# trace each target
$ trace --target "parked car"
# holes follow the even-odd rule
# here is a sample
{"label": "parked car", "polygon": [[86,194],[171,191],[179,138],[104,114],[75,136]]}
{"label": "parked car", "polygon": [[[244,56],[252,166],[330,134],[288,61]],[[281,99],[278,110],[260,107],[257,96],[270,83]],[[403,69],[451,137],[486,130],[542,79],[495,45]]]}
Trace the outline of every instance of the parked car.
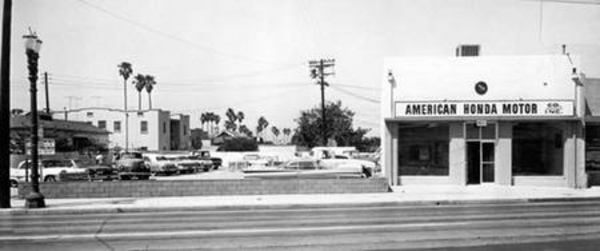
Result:
{"label": "parked car", "polygon": [[87,175],[87,179],[91,181],[96,180],[112,180],[118,178],[117,174],[111,166],[103,164],[97,164],[91,161],[74,160],[74,164],[79,168],[84,169]]}
{"label": "parked car", "polygon": [[203,158],[197,155],[190,155],[185,157],[188,158],[186,159],[192,160],[198,163],[197,168],[199,168],[195,171],[199,171],[201,170],[205,172],[209,171],[214,168],[215,165],[214,165],[212,160],[205,158]]}
{"label": "parked car", "polygon": [[336,166],[326,166],[321,165],[320,160],[301,158],[303,159],[298,159],[290,160],[277,167],[267,167],[260,169],[249,169],[244,171],[244,177],[247,178],[361,178],[365,177],[362,166],[351,164],[340,164]]}
{"label": "parked car", "polygon": [[195,160],[191,159],[190,160],[187,156],[179,155],[172,155],[170,156],[166,156],[167,159],[175,164],[180,174],[187,173],[193,173],[197,170],[201,169],[200,163]]}
{"label": "parked car", "polygon": [[143,158],[145,165],[149,168],[151,173],[156,175],[160,174],[169,175],[176,174],[178,171],[176,164],[167,159],[165,156],[157,154],[143,154]]}
{"label": "parked car", "polygon": [[[55,182],[60,180],[60,173],[84,173],[87,171],[85,169],[81,168],[76,164],[74,160],[68,159],[46,159],[44,160],[40,160],[38,165],[39,169],[40,181],[49,182]],[[17,167],[11,170],[10,179],[11,185],[17,186],[18,182],[22,182],[28,180],[31,175],[31,167],[32,165],[31,160],[25,160],[19,163]]]}
{"label": "parked car", "polygon": [[140,180],[145,180],[149,179],[151,173],[149,168],[145,164],[143,158],[142,153],[138,152],[120,152],[116,157],[116,161],[117,162],[113,163],[115,169],[117,170],[119,179],[124,180],[128,180],[132,178],[136,178]]}
{"label": "parked car", "polygon": [[196,150],[191,153],[191,155],[196,156],[203,160],[210,160],[212,164],[212,168],[213,170],[217,170],[222,164],[222,159],[217,157],[212,157],[209,151],[205,150]]}

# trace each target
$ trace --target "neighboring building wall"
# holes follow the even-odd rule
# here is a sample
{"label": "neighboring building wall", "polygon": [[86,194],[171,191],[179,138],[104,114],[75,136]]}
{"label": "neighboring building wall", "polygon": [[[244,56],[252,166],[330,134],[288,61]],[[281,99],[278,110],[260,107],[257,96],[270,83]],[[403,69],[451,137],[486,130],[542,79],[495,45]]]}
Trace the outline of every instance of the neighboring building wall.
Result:
{"label": "neighboring building wall", "polygon": [[192,150],[191,143],[191,132],[189,126],[190,122],[189,121],[189,115],[176,114],[171,116],[171,138],[170,143],[173,150]]}
{"label": "neighboring building wall", "polygon": [[[129,122],[129,134],[128,138],[129,144],[129,148],[136,149],[140,148],[150,150],[170,150],[170,112],[159,110],[147,110],[143,111],[130,111],[128,120]],[[88,109],[81,109],[77,111],[72,111],[68,113],[68,120],[83,121],[98,126],[102,124],[106,125],[106,130],[111,132],[109,137],[110,143],[109,147],[118,147],[125,148],[125,131],[127,127],[125,120],[125,114],[120,110],[97,108],[90,108]]]}

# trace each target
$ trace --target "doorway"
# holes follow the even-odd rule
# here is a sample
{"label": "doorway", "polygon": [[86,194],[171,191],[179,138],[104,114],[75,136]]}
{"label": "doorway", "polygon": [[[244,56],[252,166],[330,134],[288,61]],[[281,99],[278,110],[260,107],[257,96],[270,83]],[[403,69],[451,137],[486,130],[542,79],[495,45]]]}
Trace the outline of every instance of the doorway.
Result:
{"label": "doorway", "polygon": [[465,124],[466,132],[466,141],[467,147],[466,151],[467,173],[467,184],[493,183],[495,180],[494,171],[495,173],[495,145],[497,132],[496,131],[496,124],[485,124],[485,126],[477,126],[476,124],[468,123]]}

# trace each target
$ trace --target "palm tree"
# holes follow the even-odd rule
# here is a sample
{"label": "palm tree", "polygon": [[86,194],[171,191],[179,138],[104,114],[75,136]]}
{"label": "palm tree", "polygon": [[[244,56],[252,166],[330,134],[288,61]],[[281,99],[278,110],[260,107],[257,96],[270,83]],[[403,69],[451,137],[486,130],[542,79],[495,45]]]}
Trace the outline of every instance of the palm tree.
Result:
{"label": "palm tree", "polygon": [[243,121],[245,117],[243,112],[239,111],[237,114],[237,116],[239,123],[240,127],[242,125],[242,121]]}
{"label": "palm tree", "polygon": [[241,125],[239,129],[240,133],[247,135],[248,137],[252,137],[253,135],[252,136],[252,131],[247,128],[246,125]]}
{"label": "palm tree", "polygon": [[215,132],[215,134],[218,134],[219,132],[219,124],[221,119],[219,115],[215,114],[214,116],[215,128],[214,126]]}
{"label": "palm tree", "polygon": [[200,119],[202,126],[202,130],[204,130],[204,126],[207,121],[207,113],[205,112],[206,113],[202,113]]}
{"label": "palm tree", "polygon": [[236,123],[234,123],[238,120],[237,115],[232,108],[228,108],[226,115],[228,119],[229,120],[225,121],[225,125],[226,129],[231,131],[234,132],[236,131],[237,127]]}
{"label": "palm tree", "polygon": [[135,87],[138,92],[138,110],[141,110],[141,92],[145,87],[147,81],[145,76],[141,74],[137,74],[134,78],[134,80],[132,83]]}
{"label": "palm tree", "polygon": [[272,132],[275,136],[275,141],[277,141],[278,137],[278,136],[280,133],[279,129],[277,127],[273,126],[271,128]]}
{"label": "palm tree", "polygon": [[127,152],[128,148],[128,122],[127,101],[127,87],[126,82],[133,72],[131,64],[127,62],[122,62],[122,63],[118,65],[119,71],[119,75],[123,77],[124,81],[124,102],[125,124],[125,149]]}
{"label": "palm tree", "polygon": [[215,116],[216,116],[213,112],[209,112],[208,114],[207,112],[208,132],[212,135],[214,135],[213,124],[215,120]]}
{"label": "palm tree", "polygon": [[283,135],[284,133],[285,137],[288,144],[290,140],[289,141],[289,136],[291,133],[291,129],[287,128],[284,128],[283,131]]}
{"label": "palm tree", "polygon": [[151,93],[154,87],[152,87],[158,83],[156,81],[154,77],[155,76],[147,75],[145,77],[146,82],[145,83],[145,88],[148,94],[149,101],[149,109],[151,110],[152,108]]}
{"label": "palm tree", "polygon": [[257,137],[259,133],[260,133],[262,138],[262,133],[264,129],[268,127],[269,123],[264,117],[265,116],[261,116],[258,120],[257,131]]}

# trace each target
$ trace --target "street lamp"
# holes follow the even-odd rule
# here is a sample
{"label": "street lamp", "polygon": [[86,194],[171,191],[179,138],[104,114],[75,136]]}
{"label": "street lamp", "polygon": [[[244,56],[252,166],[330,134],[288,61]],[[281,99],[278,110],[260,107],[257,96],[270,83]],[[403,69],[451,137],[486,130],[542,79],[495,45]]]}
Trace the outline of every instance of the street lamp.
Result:
{"label": "street lamp", "polygon": [[30,82],[31,116],[31,124],[32,122],[31,131],[31,169],[32,190],[26,197],[26,208],[41,208],[45,207],[44,196],[40,193],[39,188],[38,152],[38,125],[37,102],[37,91],[36,87],[38,71],[38,64],[39,52],[41,48],[42,41],[38,38],[36,34],[30,31],[30,34],[22,37],[25,39],[25,46],[28,63],[29,76],[28,78]]}
{"label": "street lamp", "polygon": [[388,74],[387,79],[390,84],[390,103],[391,107],[390,108],[391,113],[391,117],[395,117],[396,116],[395,111],[394,97],[393,93],[394,89],[396,86],[396,81],[394,76],[391,70],[388,70]]}

